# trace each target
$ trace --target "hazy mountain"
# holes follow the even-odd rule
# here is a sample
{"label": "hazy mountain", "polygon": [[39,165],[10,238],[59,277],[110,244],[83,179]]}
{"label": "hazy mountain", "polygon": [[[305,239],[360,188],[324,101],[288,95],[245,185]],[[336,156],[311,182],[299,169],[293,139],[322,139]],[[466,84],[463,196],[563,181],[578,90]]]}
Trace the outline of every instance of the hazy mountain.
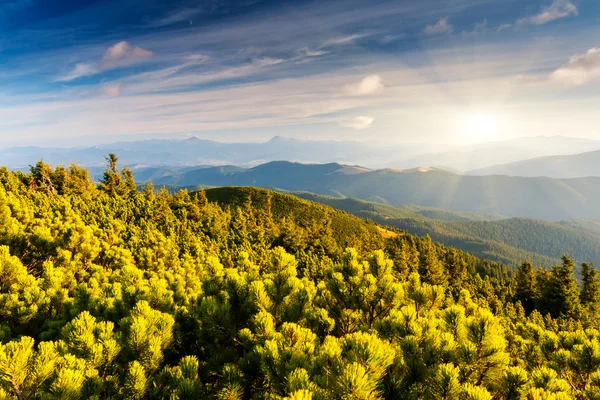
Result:
{"label": "hazy mountain", "polygon": [[45,162],[55,165],[75,163],[91,167],[104,165],[104,157],[110,152],[115,153],[130,165],[161,166],[219,165],[230,164],[250,166],[281,159],[309,163],[339,162],[380,167],[398,162],[431,149],[431,145],[406,144],[391,146],[384,146],[351,141],[319,141],[290,139],[277,136],[266,142],[254,143],[224,143],[192,137],[184,140],[145,140],[107,144],[86,148],[60,148],[20,147],[0,149],[0,158],[4,165],[13,168],[25,168],[43,158]]}
{"label": "hazy mountain", "polygon": [[273,162],[238,171],[222,170],[218,167],[190,169],[181,173],[176,177],[166,176],[153,182],[159,184],[186,186],[200,185],[217,186],[254,186],[295,191],[309,191],[319,194],[340,197],[353,197],[365,200],[392,205],[409,204],[458,211],[496,213],[512,217],[526,217],[559,220],[575,218],[600,218],[600,178],[559,179],[498,176],[464,176],[437,169],[423,168],[404,170],[390,169],[374,170],[335,163],[323,164],[304,164],[285,162]]}
{"label": "hazy mountain", "polygon": [[543,176],[558,178],[572,178],[594,176],[600,176],[600,151],[593,151],[572,155],[550,156],[530,159],[512,163],[497,165],[490,167],[469,171],[468,175],[489,175],[493,174],[530,177]]}
{"label": "hazy mountain", "polygon": [[[417,165],[438,166],[445,169],[459,171],[469,171],[496,165],[510,163],[538,157],[560,155],[569,155],[591,150],[600,150],[600,141],[588,139],[554,136],[552,137],[537,137],[521,138],[503,141],[483,143],[459,148],[451,151],[421,155],[406,160],[403,165],[408,167]],[[489,173],[483,170],[477,175],[485,175]]]}
{"label": "hazy mountain", "polygon": [[282,160],[306,163],[336,163],[361,165],[371,168],[413,168],[419,166],[436,167],[456,172],[464,171],[541,156],[578,153],[600,148],[600,141],[562,137],[541,137],[523,138],[499,142],[492,142],[449,149],[447,145],[405,143],[390,145],[382,145],[351,141],[324,141],[291,139],[277,136],[266,142],[238,143],[225,143],[191,137],[183,140],[168,139],[162,140],[154,139],[112,143],[83,148],[63,148],[19,147],[0,149],[0,158],[5,166],[12,168],[25,168],[42,158],[51,165],[76,163],[90,167],[104,166],[105,156],[112,151],[131,166],[172,167],[207,165],[240,165],[250,167],[271,161]]}

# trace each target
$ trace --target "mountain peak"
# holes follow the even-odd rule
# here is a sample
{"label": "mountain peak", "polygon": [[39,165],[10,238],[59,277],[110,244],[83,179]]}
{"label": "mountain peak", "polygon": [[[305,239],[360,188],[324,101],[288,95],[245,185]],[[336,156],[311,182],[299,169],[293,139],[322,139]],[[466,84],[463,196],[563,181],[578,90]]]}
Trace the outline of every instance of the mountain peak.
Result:
{"label": "mountain peak", "polygon": [[295,140],[295,139],[288,138],[278,135],[277,135],[273,137],[267,142],[271,143],[276,142],[287,142]]}

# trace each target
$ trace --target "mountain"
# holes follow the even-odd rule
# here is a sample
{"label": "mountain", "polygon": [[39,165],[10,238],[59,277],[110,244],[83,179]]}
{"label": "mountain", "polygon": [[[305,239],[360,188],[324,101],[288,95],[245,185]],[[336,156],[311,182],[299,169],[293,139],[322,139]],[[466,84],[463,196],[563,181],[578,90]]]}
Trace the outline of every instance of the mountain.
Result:
{"label": "mountain", "polygon": [[496,214],[474,213],[462,213],[410,205],[395,207],[350,198],[342,199],[317,195],[310,193],[294,193],[300,197],[319,202],[364,218],[368,218],[380,224],[404,230],[412,234],[421,235],[429,235],[435,241],[470,252],[477,256],[515,266],[525,259],[547,268],[558,263],[564,251],[576,259],[600,263],[600,221],[590,220],[574,220],[555,222],[523,218],[507,218]]}
{"label": "mountain", "polygon": [[554,221],[577,218],[600,218],[600,178],[557,179],[547,178],[531,178],[500,176],[464,176],[437,169],[423,168],[404,170],[390,169],[374,170],[335,163],[323,164],[302,164],[281,162],[272,162],[235,172],[223,172],[218,167],[190,169],[180,174],[176,179],[168,176],[153,182],[159,184],[186,186],[200,185],[211,186],[254,186],[292,191],[306,191],[339,198],[352,197],[374,202],[393,205],[410,204],[444,209],[453,211],[494,213],[512,217],[540,218]]}
{"label": "mountain", "polygon": [[350,141],[324,141],[291,139],[277,136],[266,142],[240,143],[225,143],[191,137],[183,140],[144,140],[103,144],[87,148],[60,148],[20,147],[0,149],[0,158],[4,164],[13,169],[26,168],[43,158],[45,162],[53,165],[74,163],[91,167],[104,166],[104,157],[110,152],[115,153],[131,166],[174,167],[205,165],[223,165],[230,164],[251,166],[280,159],[309,163],[320,163],[333,162],[352,163],[380,167],[390,163],[395,164],[416,154],[422,153],[427,149],[431,149],[432,145],[408,144],[386,146]]}
{"label": "mountain", "polygon": [[559,155],[535,158],[506,164],[496,165],[467,172],[470,175],[490,175],[494,174],[503,175],[529,177],[534,177],[543,176],[557,178],[574,178],[594,176],[600,176],[600,151],[592,151],[583,153],[571,155]]}
{"label": "mountain", "polygon": [[101,144],[92,147],[70,148],[14,147],[0,150],[0,160],[11,169],[26,169],[41,158],[53,165],[74,163],[92,168],[103,166],[105,161],[104,157],[110,152],[115,153],[131,167],[172,167],[234,165],[250,167],[272,161],[283,160],[306,163],[331,163],[362,165],[371,168],[414,168],[420,166],[434,167],[459,173],[465,171],[542,156],[579,153],[600,148],[600,141],[587,139],[560,137],[537,137],[523,138],[465,146],[452,146],[436,144],[401,143],[384,145],[366,142],[302,140],[275,136],[270,141],[245,143],[226,143],[192,137],[185,139],[154,139]]}
{"label": "mountain", "polygon": [[[450,151],[418,155],[402,162],[407,166],[423,165],[432,166],[457,171],[470,171],[508,163],[516,162],[537,157],[560,155],[570,155],[592,150],[600,150],[600,141],[582,138],[575,138],[559,136],[541,137],[528,137],[494,142],[490,142],[461,147]],[[478,175],[486,175],[491,174],[482,170]],[[538,175],[516,175],[519,176],[541,176],[545,174]],[[559,177],[572,177],[570,176],[555,176]],[[588,174],[582,176],[592,176]],[[388,166],[396,166],[391,164]]]}

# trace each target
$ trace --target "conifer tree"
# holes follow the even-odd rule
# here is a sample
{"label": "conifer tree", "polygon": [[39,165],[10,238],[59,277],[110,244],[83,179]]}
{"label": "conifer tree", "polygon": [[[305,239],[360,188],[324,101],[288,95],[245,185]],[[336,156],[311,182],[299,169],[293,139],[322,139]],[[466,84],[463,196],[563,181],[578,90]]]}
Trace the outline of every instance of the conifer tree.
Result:
{"label": "conifer tree", "polygon": [[132,170],[126,166],[120,171],[119,171],[117,166],[118,158],[115,154],[111,153],[106,157],[107,167],[99,184],[99,188],[107,192],[113,196],[122,196],[136,191],[136,186]]}
{"label": "conifer tree", "polygon": [[532,264],[528,262],[524,262],[519,267],[516,278],[515,300],[521,302],[521,304],[527,313],[531,312],[534,308],[539,295],[537,285],[535,269]]}
{"label": "conifer tree", "polygon": [[48,194],[57,194],[58,192],[53,181],[53,176],[54,172],[50,166],[51,165],[44,163],[41,159],[34,166],[30,166],[31,179],[30,180],[30,186],[33,190],[42,191]]}
{"label": "conifer tree", "polygon": [[460,286],[467,277],[467,265],[464,258],[460,257],[456,249],[452,248],[446,253],[445,265],[448,272],[449,278],[449,285],[455,287]]}
{"label": "conifer tree", "polygon": [[598,272],[595,268],[593,264],[591,265],[587,263],[581,263],[581,274],[582,286],[580,296],[580,300],[583,305],[587,305],[596,304],[600,301],[600,281],[598,277]]}
{"label": "conifer tree", "polygon": [[555,317],[563,316],[568,317],[575,317],[579,314],[580,302],[579,298],[580,294],[578,285],[576,280],[573,276],[574,270],[574,262],[569,256],[565,255],[562,258],[562,264],[553,267],[551,274],[544,290],[543,297],[541,303],[544,311]]}
{"label": "conifer tree", "polygon": [[419,273],[423,281],[429,284],[446,286],[448,281],[447,274],[443,264],[438,257],[436,250],[429,236],[427,235],[424,240],[420,241],[419,253],[420,251],[419,260]]}

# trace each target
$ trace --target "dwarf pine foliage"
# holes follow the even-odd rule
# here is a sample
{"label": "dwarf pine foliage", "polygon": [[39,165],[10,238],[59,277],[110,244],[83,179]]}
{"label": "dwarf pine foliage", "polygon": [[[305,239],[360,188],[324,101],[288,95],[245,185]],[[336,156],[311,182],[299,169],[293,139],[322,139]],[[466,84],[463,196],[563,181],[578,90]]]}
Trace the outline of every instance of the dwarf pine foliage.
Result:
{"label": "dwarf pine foliage", "polygon": [[0,169],[0,399],[371,399],[600,399],[600,325],[598,315],[600,281],[593,265],[583,264],[581,285],[573,276],[579,267],[567,256],[550,271],[539,269],[527,262],[513,268],[483,260],[423,238],[382,227],[333,209],[290,196],[253,188],[219,188],[194,193],[157,191],[149,184],[139,191],[128,168],[118,169],[116,156],[110,155],[106,172],[99,184],[92,183],[86,170],[76,166],[52,168],[40,161],[28,174]]}

